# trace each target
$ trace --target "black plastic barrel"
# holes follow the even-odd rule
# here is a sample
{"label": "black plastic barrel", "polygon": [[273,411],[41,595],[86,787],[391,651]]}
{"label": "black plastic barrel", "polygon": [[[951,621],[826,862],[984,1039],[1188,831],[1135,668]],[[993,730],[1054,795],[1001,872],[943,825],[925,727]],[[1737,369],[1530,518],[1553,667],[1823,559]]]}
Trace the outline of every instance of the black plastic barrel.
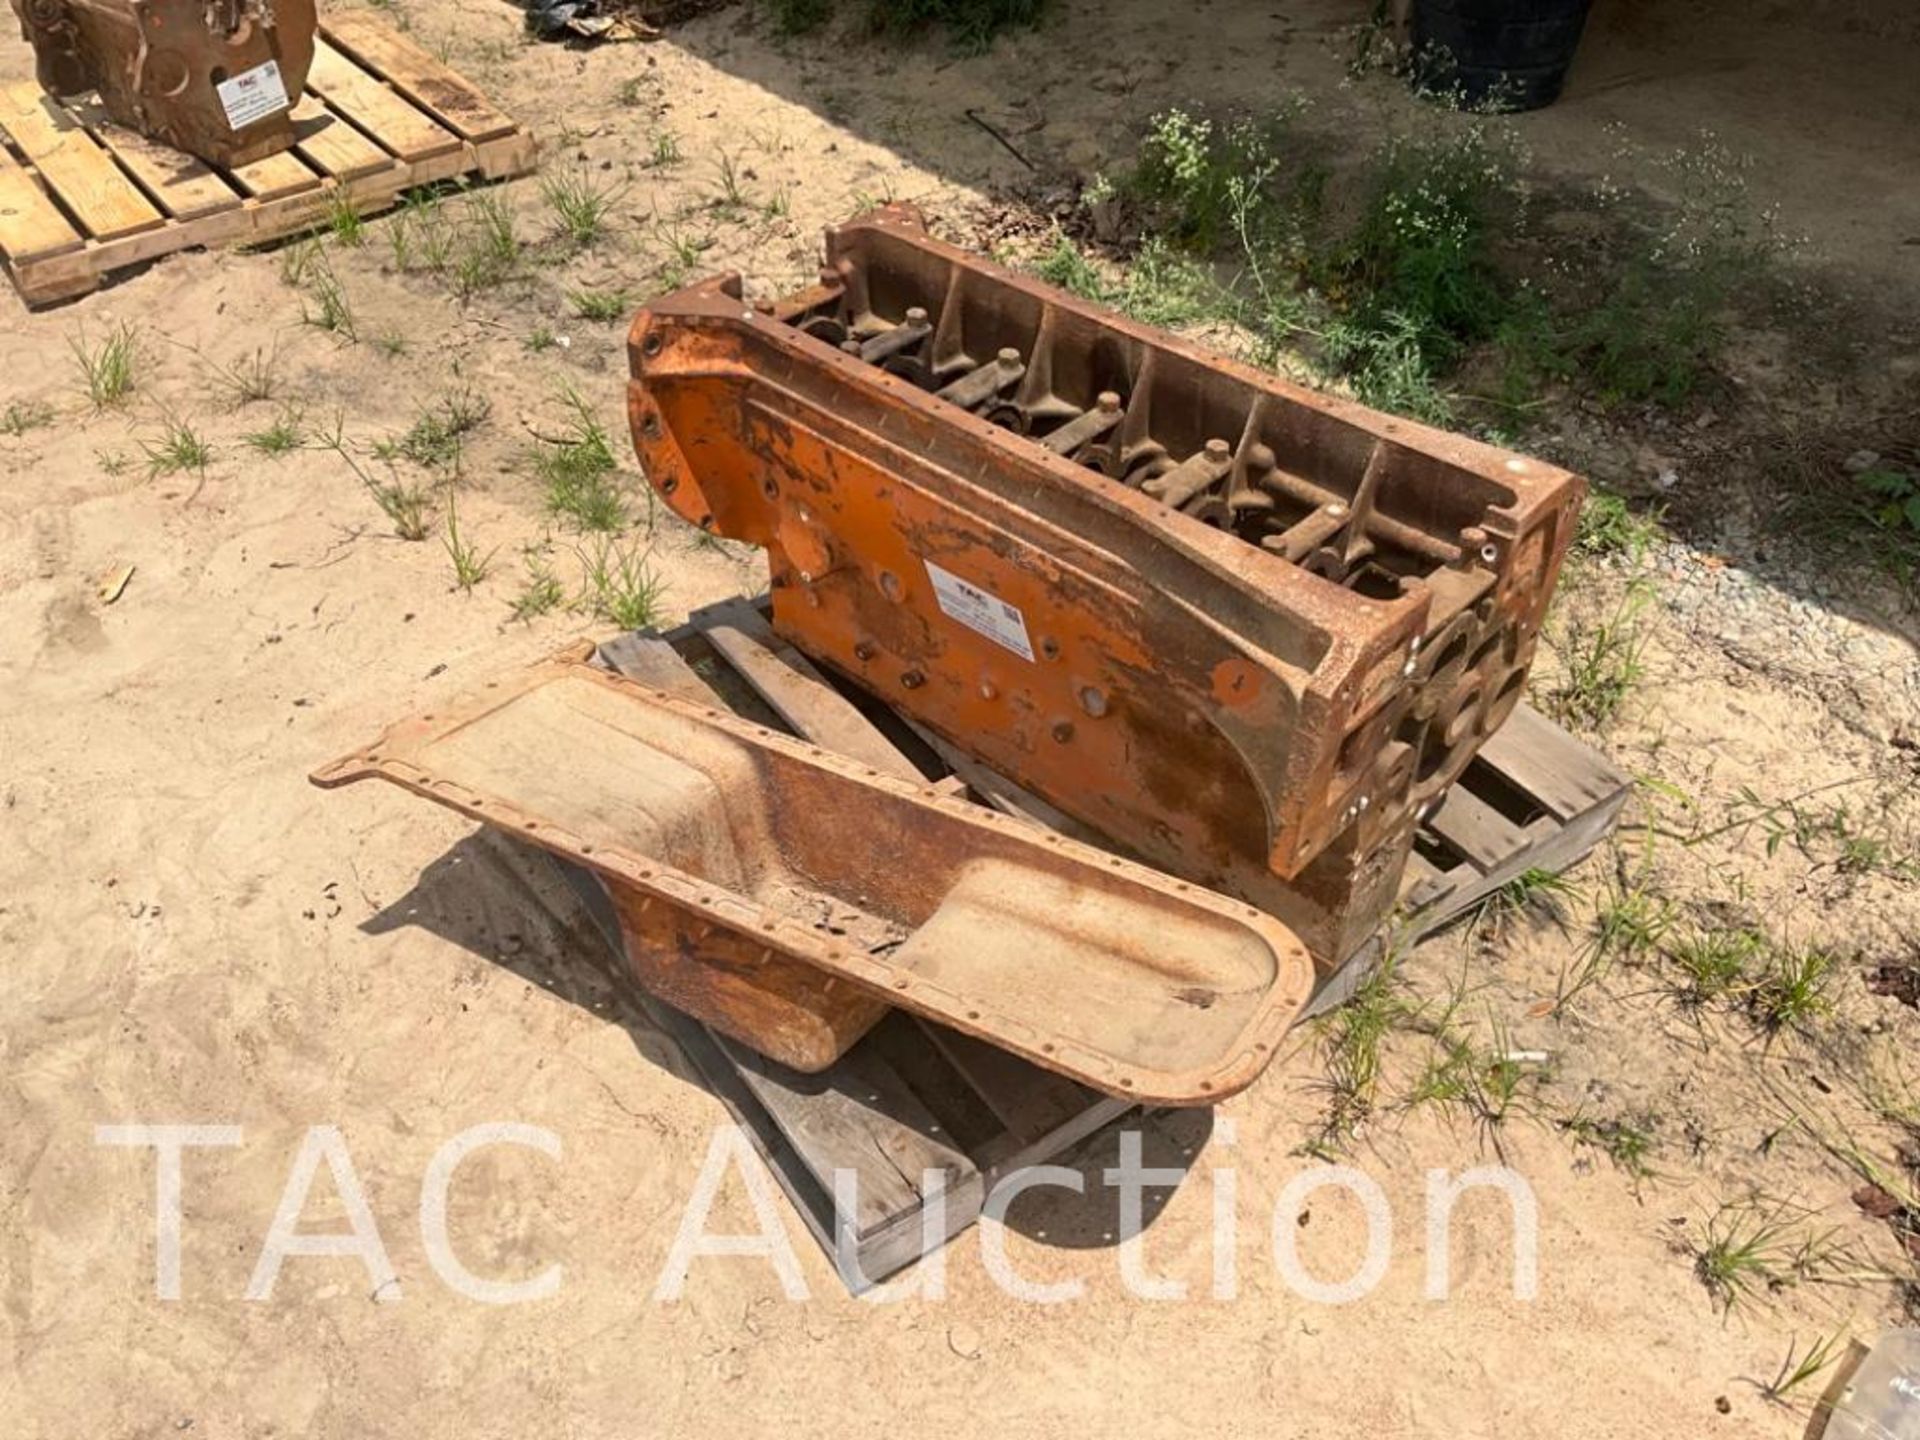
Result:
{"label": "black plastic barrel", "polygon": [[1415,0],[1412,34],[1418,79],[1425,88],[1456,96],[1473,107],[1526,110],[1544,107],[1557,99],[1580,40],[1591,0]]}

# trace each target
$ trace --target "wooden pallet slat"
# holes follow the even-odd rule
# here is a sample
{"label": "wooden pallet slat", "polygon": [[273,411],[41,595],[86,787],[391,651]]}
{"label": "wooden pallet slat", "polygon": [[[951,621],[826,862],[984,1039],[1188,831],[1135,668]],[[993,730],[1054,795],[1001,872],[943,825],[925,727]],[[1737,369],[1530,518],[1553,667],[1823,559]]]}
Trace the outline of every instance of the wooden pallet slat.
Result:
{"label": "wooden pallet slat", "polygon": [[435,116],[443,124],[469,142],[478,142],[513,133],[518,127],[467,80],[366,13],[348,11],[331,18],[322,30],[335,47],[358,61]]}
{"label": "wooden pallet slat", "polygon": [[93,237],[115,237],[160,226],[166,218],[115,163],[111,156],[70,113],[42,93],[36,84],[25,82],[6,87],[0,94],[0,123],[26,158],[34,163],[46,185]]}
{"label": "wooden pallet slat", "polygon": [[11,263],[78,250],[85,241],[31,175],[17,163],[4,148],[0,146],[0,251]]}
{"label": "wooden pallet slat", "polygon": [[979,1177],[974,1161],[941,1134],[942,1126],[897,1075],[867,1047],[857,1047],[826,1077],[800,1077],[738,1043],[716,1034],[717,1042],[825,1190],[832,1194],[838,1172],[850,1171],[857,1185],[852,1223],[856,1239],[877,1230],[904,1209],[916,1209],[924,1199],[923,1179],[929,1170],[943,1175],[948,1192]]}
{"label": "wooden pallet slat", "polygon": [[1501,728],[1487,740],[1476,760],[1506,776],[1515,787],[1534,798],[1547,812],[1564,821],[1610,800],[1619,792],[1624,779],[1619,770],[1590,747],[1580,745],[1533,707],[1518,705]]}
{"label": "wooden pallet slat", "polygon": [[242,188],[256,201],[272,200],[317,190],[323,184],[323,177],[292,151],[283,151],[234,168],[231,172]]}
{"label": "wooden pallet slat", "polygon": [[1491,804],[1464,787],[1456,785],[1449,790],[1438,807],[1426,822],[1428,829],[1445,840],[1451,847],[1478,865],[1490,867],[1526,844],[1525,830]]}
{"label": "wooden pallet slat", "polygon": [[1004,1148],[1008,1155],[1061,1134],[1109,1098],[1062,1076],[1036,1068],[1010,1053],[971,1036],[933,1025],[922,1025],[924,1033],[971,1086],[1006,1129],[1009,1142]]}
{"label": "wooden pallet slat", "polygon": [[69,102],[67,107],[114,155],[167,214],[176,219],[187,219],[232,205],[238,197],[236,190],[206,163],[116,124],[96,101]]}
{"label": "wooden pallet slat", "polygon": [[308,79],[309,88],[319,94],[337,114],[342,114],[402,160],[418,160],[460,148],[461,139],[379,80],[359,68],[322,38],[316,38],[314,56]]}
{"label": "wooden pallet slat", "polygon": [[318,97],[307,93],[293,109],[292,121],[298,138],[295,148],[308,163],[335,180],[348,180],[380,170],[392,163],[392,157],[386,151],[329,109]]}
{"label": "wooden pallet slat", "polygon": [[810,661],[779,639],[757,611],[744,602],[717,608],[703,632],[707,640],[794,731],[824,748],[857,760],[883,773],[920,784],[925,778],[872,723],[827,683]]}

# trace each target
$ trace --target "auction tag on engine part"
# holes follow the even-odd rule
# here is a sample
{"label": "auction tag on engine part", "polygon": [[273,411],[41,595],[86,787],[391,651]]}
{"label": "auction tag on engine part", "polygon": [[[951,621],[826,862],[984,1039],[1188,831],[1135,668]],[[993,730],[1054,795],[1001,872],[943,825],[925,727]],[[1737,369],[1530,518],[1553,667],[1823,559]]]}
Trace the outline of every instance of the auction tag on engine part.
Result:
{"label": "auction tag on engine part", "polygon": [[1030,663],[1035,659],[1022,613],[1018,608],[929,561],[925,565],[940,608],[950,618],[1021,656]]}
{"label": "auction tag on engine part", "polygon": [[237,131],[252,123],[288,109],[289,99],[276,60],[268,61],[218,84],[216,90],[230,127]]}

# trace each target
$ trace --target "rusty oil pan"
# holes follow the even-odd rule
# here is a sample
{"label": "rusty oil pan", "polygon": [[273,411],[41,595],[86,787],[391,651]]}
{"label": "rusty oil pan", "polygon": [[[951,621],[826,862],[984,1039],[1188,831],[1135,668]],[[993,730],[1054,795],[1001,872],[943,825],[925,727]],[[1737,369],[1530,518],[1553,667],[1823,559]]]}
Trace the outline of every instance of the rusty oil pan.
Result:
{"label": "rusty oil pan", "polygon": [[639,685],[573,658],[546,662],[445,707],[392,727],[373,744],[314,773],[319,786],[381,778],[594,870],[610,890],[637,979],[666,1000],[797,1070],[823,1070],[893,1005],[979,1038],[1107,1093],[1165,1105],[1210,1103],[1245,1087],[1260,1073],[1309,996],[1314,968],[1300,940],[1261,911],[927,787],[895,778],[722,711]]}

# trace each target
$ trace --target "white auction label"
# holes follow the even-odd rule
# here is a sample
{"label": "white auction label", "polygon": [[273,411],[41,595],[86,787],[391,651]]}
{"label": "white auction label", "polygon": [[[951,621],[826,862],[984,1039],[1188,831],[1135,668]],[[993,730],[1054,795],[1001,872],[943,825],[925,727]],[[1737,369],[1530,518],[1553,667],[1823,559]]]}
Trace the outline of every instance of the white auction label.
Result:
{"label": "white auction label", "polygon": [[941,610],[949,617],[1031,662],[1034,655],[1022,613],[1018,608],[927,560],[925,565]]}
{"label": "white auction label", "polygon": [[288,109],[289,99],[276,60],[269,61],[218,84],[216,89],[230,127],[237,131],[254,122]]}

